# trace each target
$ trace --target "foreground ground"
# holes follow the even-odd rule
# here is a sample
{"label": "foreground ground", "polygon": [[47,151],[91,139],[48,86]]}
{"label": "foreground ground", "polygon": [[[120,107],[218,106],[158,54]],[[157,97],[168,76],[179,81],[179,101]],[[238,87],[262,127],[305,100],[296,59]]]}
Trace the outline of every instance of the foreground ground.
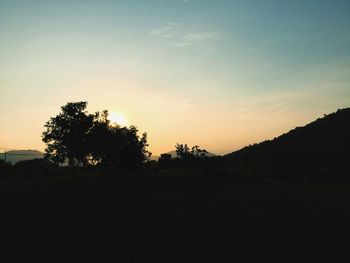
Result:
{"label": "foreground ground", "polygon": [[326,259],[334,262],[349,259],[350,191],[350,181],[345,179],[323,180],[297,179],[281,180],[259,177],[244,180],[228,176],[218,178],[214,176],[208,177],[166,176],[153,175],[128,177],[106,176],[102,179],[40,192],[8,196],[3,196],[1,202],[1,231],[2,251],[14,251],[13,256],[39,257],[49,252],[51,257],[76,258],[108,257],[123,262],[140,262],[157,259],[163,262],[177,262],[209,259],[213,261],[220,259],[258,260],[273,259],[282,262],[288,261],[313,262],[318,259]]}

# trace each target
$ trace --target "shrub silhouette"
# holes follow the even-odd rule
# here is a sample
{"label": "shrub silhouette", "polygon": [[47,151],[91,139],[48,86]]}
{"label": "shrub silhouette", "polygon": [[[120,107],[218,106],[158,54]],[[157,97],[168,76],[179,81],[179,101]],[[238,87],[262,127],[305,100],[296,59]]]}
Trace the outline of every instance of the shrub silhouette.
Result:
{"label": "shrub silhouette", "polygon": [[27,170],[48,169],[58,168],[57,167],[57,165],[47,159],[37,158],[36,159],[20,161],[15,164],[14,167],[18,169]]}
{"label": "shrub silhouette", "polygon": [[165,153],[161,154],[159,158],[158,163],[161,168],[168,168],[173,159],[172,160],[172,155],[168,153]]}
{"label": "shrub silhouette", "polygon": [[12,167],[10,163],[9,163],[4,160],[0,160],[0,176],[3,175],[8,175],[11,171],[13,167]]}
{"label": "shrub silhouette", "polygon": [[160,155],[159,160],[160,162],[165,161],[171,161],[172,159],[172,158],[171,154],[165,153],[164,153]]}

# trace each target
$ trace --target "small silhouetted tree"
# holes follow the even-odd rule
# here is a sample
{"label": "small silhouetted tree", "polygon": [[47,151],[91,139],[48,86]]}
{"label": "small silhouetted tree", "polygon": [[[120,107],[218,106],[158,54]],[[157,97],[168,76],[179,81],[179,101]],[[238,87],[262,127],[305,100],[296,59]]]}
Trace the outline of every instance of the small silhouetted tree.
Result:
{"label": "small silhouetted tree", "polygon": [[201,148],[197,145],[193,146],[190,151],[190,149],[187,144],[181,144],[177,143],[175,147],[178,158],[183,159],[200,158],[207,157],[208,153],[205,149],[199,149]]}
{"label": "small silhouetted tree", "polygon": [[200,149],[198,145],[196,145],[192,147],[191,152],[192,157],[197,158],[202,158],[207,157],[208,153],[206,149]]}
{"label": "small silhouetted tree", "polygon": [[175,145],[177,157],[181,159],[187,159],[191,158],[191,153],[189,147],[188,148],[187,144],[180,144],[178,143]]}

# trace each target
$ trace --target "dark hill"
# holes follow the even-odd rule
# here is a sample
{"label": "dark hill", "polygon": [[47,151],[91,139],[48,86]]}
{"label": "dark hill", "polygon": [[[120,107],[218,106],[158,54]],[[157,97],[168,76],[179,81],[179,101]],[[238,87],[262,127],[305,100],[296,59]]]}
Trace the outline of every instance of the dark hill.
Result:
{"label": "dark hill", "polygon": [[259,162],[267,165],[273,163],[277,164],[281,162],[285,164],[286,162],[299,164],[312,163],[319,163],[320,165],[324,162],[329,163],[334,163],[345,162],[350,159],[350,108],[346,108],[318,119],[303,127],[298,127],[272,140],[265,141],[261,143],[246,147],[240,150],[227,155],[228,158],[250,162]]}

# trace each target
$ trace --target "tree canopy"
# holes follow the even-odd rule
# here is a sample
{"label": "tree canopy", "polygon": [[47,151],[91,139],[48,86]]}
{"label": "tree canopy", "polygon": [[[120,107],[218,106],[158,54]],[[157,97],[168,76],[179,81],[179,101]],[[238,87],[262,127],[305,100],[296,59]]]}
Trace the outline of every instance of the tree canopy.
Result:
{"label": "tree canopy", "polygon": [[82,166],[93,165],[110,166],[124,168],[131,168],[142,164],[151,155],[147,150],[147,134],[143,133],[141,137],[138,134],[138,130],[135,126],[125,127],[111,124],[108,118],[108,111],[98,112],[90,115],[86,110],[87,102],[71,102],[61,107],[61,112],[56,116],[51,118],[45,125],[46,130],[43,133],[42,137],[47,146],[46,151],[46,157],[56,163],[64,164],[65,163],[71,166]]}

